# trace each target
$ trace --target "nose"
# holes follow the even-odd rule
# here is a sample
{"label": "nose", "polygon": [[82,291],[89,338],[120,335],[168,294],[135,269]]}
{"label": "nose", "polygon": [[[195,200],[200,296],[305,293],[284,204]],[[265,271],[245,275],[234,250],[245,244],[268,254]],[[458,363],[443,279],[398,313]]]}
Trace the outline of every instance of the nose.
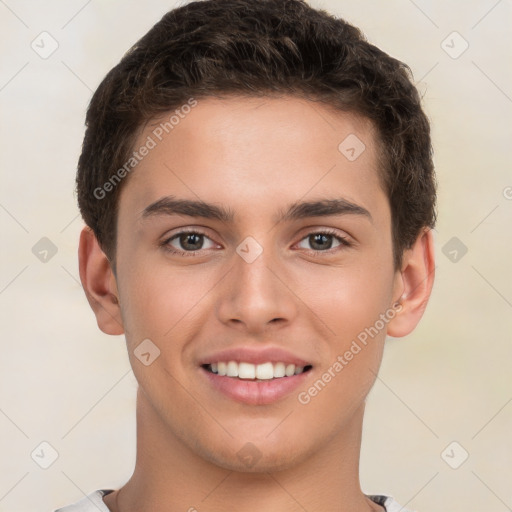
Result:
{"label": "nose", "polygon": [[217,315],[221,322],[251,334],[261,333],[274,326],[278,328],[289,324],[297,316],[297,304],[298,300],[290,286],[290,280],[282,263],[277,258],[272,249],[264,247],[262,252],[254,261],[246,260],[236,252],[233,259],[233,266],[222,283],[217,304]]}

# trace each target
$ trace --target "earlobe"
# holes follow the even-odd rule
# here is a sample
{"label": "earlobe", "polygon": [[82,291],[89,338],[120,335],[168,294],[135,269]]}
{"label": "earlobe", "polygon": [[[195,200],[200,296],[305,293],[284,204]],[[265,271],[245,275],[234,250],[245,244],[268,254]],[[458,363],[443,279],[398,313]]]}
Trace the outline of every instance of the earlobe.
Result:
{"label": "earlobe", "polygon": [[96,317],[99,328],[107,334],[116,335],[124,333],[120,311],[119,299],[116,281],[110,262],[101,248],[93,231],[87,226],[81,231],[79,246],[79,270],[81,282],[88,301]]}
{"label": "earlobe", "polygon": [[399,312],[388,324],[387,334],[393,337],[402,337],[412,332],[422,317],[426,307],[432,290],[435,273],[435,262],[433,233],[431,229],[424,229],[411,248],[404,252],[402,269],[396,283],[394,292],[399,295],[396,300],[400,305]]}

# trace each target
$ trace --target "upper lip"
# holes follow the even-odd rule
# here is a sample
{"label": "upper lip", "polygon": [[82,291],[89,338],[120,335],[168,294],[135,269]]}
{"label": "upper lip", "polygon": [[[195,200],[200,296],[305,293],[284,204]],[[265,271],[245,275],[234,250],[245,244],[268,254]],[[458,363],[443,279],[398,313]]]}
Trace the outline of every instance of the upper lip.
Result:
{"label": "upper lip", "polygon": [[202,357],[199,364],[201,365],[222,362],[236,361],[237,362],[245,362],[257,365],[269,362],[276,363],[281,362],[285,364],[292,364],[303,367],[312,364],[300,357],[280,347],[251,348],[247,347],[236,347],[227,349]]}

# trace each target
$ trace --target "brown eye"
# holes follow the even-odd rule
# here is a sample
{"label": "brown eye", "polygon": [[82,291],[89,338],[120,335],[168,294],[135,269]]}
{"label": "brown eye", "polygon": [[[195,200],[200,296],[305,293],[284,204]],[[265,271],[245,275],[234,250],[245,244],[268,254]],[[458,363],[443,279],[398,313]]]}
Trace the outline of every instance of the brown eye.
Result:
{"label": "brown eye", "polygon": [[[345,238],[336,233],[329,230],[322,231],[311,233],[300,241],[308,240],[307,241],[310,247],[305,249],[312,250],[316,252],[326,252],[330,251],[334,248],[334,252],[340,246],[351,246],[350,242]],[[337,245],[332,246],[334,241],[338,241]]]}
{"label": "brown eye", "polygon": [[179,244],[186,250],[197,250],[202,248],[204,241],[203,235],[200,235],[196,233],[187,233],[178,235],[177,240],[179,240]]}
{"label": "brown eye", "polygon": [[333,240],[333,236],[331,235],[320,233],[316,233],[309,236],[309,242],[312,248],[318,250],[329,250],[332,246]]}
{"label": "brown eye", "polygon": [[[215,245],[205,234],[197,231],[189,230],[191,231],[183,231],[178,233],[167,239],[161,244],[165,250],[171,253],[188,256],[188,255],[195,256],[198,251],[213,248]],[[209,241],[211,245],[210,247],[205,247],[205,240]]]}

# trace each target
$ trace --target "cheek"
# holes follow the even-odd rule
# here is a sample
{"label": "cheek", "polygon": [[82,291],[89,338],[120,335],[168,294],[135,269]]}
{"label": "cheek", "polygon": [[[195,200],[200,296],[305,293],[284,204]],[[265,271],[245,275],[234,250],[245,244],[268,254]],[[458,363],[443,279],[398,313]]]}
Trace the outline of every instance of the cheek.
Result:
{"label": "cheek", "polygon": [[338,426],[350,416],[349,412],[360,406],[375,381],[382,357],[387,325],[397,312],[389,309],[392,294],[393,274],[385,265],[389,261],[360,267],[357,271],[350,269],[338,269],[333,279],[327,280],[321,292],[317,291],[315,297],[315,307],[324,322],[329,326],[332,336],[328,351],[330,355],[318,373],[317,378],[309,388],[302,390],[303,394],[299,396],[299,402],[313,411],[312,417],[324,415],[335,407]]}
{"label": "cheek", "polygon": [[305,408],[305,421],[313,417],[315,422],[325,421],[325,428],[330,432],[334,432],[343,426],[361,405],[373,386],[381,362],[386,334],[386,326],[392,315],[386,315],[390,292],[387,281],[377,272],[369,283],[364,279],[355,277],[340,279],[339,283],[331,281],[321,294],[317,292],[315,310],[332,332],[328,343],[324,343],[326,356],[314,379],[307,387],[300,390],[297,399],[300,406]]}
{"label": "cheek", "polygon": [[147,338],[153,340],[162,349],[179,345],[169,343],[170,340],[175,339],[178,334],[183,338],[183,332],[195,324],[194,319],[201,309],[199,305],[205,294],[205,290],[209,290],[211,286],[207,284],[205,277],[199,273],[191,275],[190,271],[186,272],[150,262],[132,266],[132,271],[127,273],[122,279],[123,286],[120,290],[122,303],[123,319],[128,343],[134,345]]}
{"label": "cheek", "polygon": [[356,338],[365,328],[371,328],[379,318],[381,314],[385,314],[391,301],[392,293],[393,277],[392,273],[375,265],[373,269],[339,269],[332,274],[329,279],[323,279],[324,286],[312,288],[308,291],[314,309],[330,328],[331,333],[343,346],[348,340]]}
{"label": "cheek", "polygon": [[[165,269],[157,271],[155,265],[138,266],[136,271],[132,271],[123,282],[122,296],[127,298],[122,304],[123,318],[127,347],[132,368],[139,383],[154,404],[167,402],[166,394],[172,390],[176,391],[177,384],[175,378],[180,382],[185,382],[187,378],[183,364],[183,353],[185,342],[191,334],[189,329],[194,329],[198,323],[194,320],[198,310],[196,306],[204,293],[204,288],[195,285],[178,272],[171,273]],[[145,353],[150,354],[144,361]],[[172,408],[174,412],[180,409]],[[162,408],[161,414],[166,414]],[[182,407],[187,404],[179,403]]]}

